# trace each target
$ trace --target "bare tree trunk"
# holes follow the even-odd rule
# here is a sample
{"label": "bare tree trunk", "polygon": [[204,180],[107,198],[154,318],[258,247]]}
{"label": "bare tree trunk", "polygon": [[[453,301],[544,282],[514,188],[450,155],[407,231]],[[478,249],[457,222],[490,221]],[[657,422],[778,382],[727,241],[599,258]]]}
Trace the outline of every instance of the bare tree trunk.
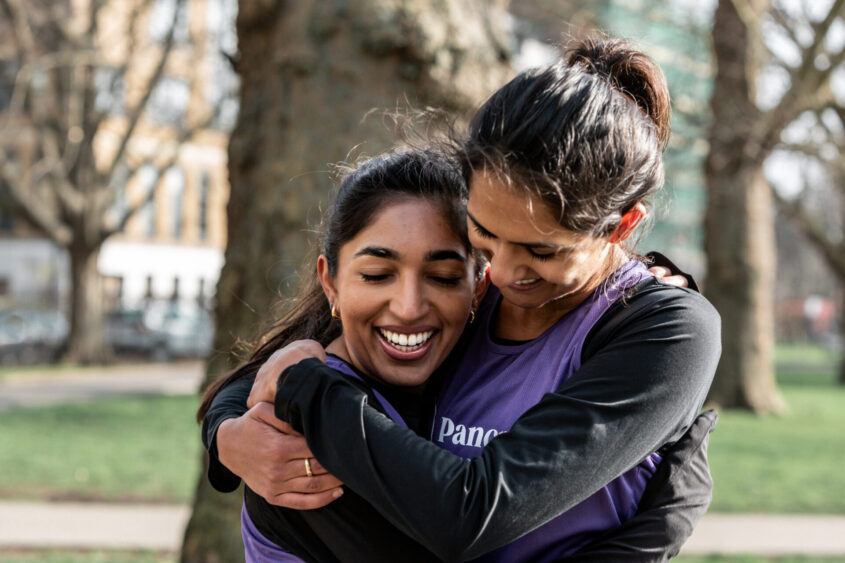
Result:
{"label": "bare tree trunk", "polygon": [[64,361],[86,364],[104,362],[107,358],[102,331],[103,315],[103,301],[101,277],[97,268],[100,247],[90,248],[83,244],[72,244],[69,248],[71,279],[71,321]]}
{"label": "bare tree trunk", "polygon": [[[502,1],[363,0],[329,3],[315,0],[292,2],[241,2],[238,16],[239,58],[237,68],[242,80],[240,115],[229,145],[230,192],[226,260],[217,289],[217,350],[232,350],[237,339],[251,339],[280,294],[290,295],[300,273],[314,276],[314,261],[309,256],[315,228],[328,201],[332,183],[327,164],[354,158],[356,154],[375,155],[392,146],[396,140],[378,115],[363,119],[372,109],[390,109],[407,101],[419,108],[430,105],[467,113],[510,74]],[[201,474],[192,519],[187,529],[182,562],[235,561],[242,558],[238,517],[241,496],[214,494]],[[206,384],[234,365],[232,356],[219,355],[210,362]],[[231,507],[223,517],[223,503]]]}
{"label": "bare tree trunk", "polygon": [[757,74],[757,61],[754,51],[758,30],[751,28],[757,21],[752,18],[741,18],[731,0],[721,0],[716,11],[713,34],[717,71],[711,105],[714,117],[710,137],[710,151],[706,165],[708,199],[705,223],[708,267],[706,294],[722,315],[723,337],[723,353],[708,401],[720,406],[744,408],[759,412],[777,411],[783,408],[783,402],[776,388],[772,358],[774,342],[773,309],[775,253],[772,200],[762,167],[762,159],[748,158],[757,148],[749,146],[752,128],[759,114],[754,101],[754,84]]}

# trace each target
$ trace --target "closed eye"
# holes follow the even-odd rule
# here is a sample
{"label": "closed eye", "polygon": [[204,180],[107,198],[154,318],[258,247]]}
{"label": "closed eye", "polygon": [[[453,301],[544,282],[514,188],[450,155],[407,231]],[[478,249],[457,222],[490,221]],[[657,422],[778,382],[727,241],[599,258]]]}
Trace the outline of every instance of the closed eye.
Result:
{"label": "closed eye", "polygon": [[371,274],[361,273],[361,278],[364,282],[373,283],[377,283],[385,280],[390,276],[387,274]]}
{"label": "closed eye", "polygon": [[482,238],[489,239],[493,239],[497,237],[473,221],[473,228],[476,233]]}
{"label": "closed eye", "polygon": [[452,277],[432,276],[432,279],[436,282],[446,286],[453,287],[458,285],[462,281],[463,277]]}
{"label": "closed eye", "polygon": [[530,248],[527,249],[533,258],[539,261],[546,261],[551,259],[557,256],[558,252],[553,251],[549,252],[540,253]]}

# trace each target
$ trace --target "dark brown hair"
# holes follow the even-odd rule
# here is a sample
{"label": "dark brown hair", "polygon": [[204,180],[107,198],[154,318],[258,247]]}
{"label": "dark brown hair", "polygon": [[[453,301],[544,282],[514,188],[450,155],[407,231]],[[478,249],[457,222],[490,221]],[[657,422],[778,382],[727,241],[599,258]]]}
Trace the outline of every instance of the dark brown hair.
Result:
{"label": "dark brown hair", "polygon": [[468,138],[460,149],[465,178],[469,184],[474,172],[486,170],[542,199],[566,229],[595,236],[606,236],[618,226],[623,215],[662,186],[664,179],[662,153],[669,138],[669,93],[662,71],[649,57],[620,40],[586,39],[571,45],[562,60],[548,67],[521,73],[489,98],[472,119]]}
{"label": "dark brown hair", "polygon": [[[467,235],[465,215],[467,192],[459,166],[441,152],[433,150],[411,150],[383,155],[367,161],[343,177],[324,225],[320,248],[327,259],[329,274],[336,275],[340,248],[370,224],[376,214],[387,206],[408,199],[422,199],[438,206],[456,235],[462,240],[470,257],[472,253]],[[342,334],[342,325],[332,319],[329,305],[315,272],[305,279],[297,297],[289,302],[286,311],[258,341],[247,362],[228,375],[212,383],[203,395],[197,416],[200,422],[209,409],[214,398],[221,389],[237,379],[257,373],[260,366],[278,349],[295,340],[312,339],[325,346]]]}

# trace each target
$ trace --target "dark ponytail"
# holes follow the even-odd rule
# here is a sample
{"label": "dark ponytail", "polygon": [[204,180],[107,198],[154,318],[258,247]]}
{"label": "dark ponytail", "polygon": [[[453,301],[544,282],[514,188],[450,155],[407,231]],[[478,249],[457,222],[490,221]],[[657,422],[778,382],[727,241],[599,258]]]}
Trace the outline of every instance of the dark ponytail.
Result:
{"label": "dark ponytail", "polygon": [[669,137],[669,94],[663,73],[652,60],[623,41],[588,39],[571,45],[564,60],[548,67],[521,73],[489,98],[472,119],[468,140],[459,148],[467,183],[475,172],[486,171],[544,201],[565,229],[594,236],[606,236],[618,226],[622,216],[638,202],[644,200],[663,185],[662,151]]}
{"label": "dark ponytail", "polygon": [[[440,152],[432,150],[414,150],[388,154],[371,159],[361,164],[343,177],[324,225],[321,241],[322,252],[327,258],[329,274],[336,275],[340,248],[370,224],[376,214],[387,206],[408,199],[422,199],[438,206],[455,234],[461,239],[470,255],[472,250],[467,237],[465,211],[467,190],[458,165]],[[342,325],[331,317],[330,307],[314,270],[306,278],[297,297],[287,303],[286,311],[257,342],[247,362],[228,375],[212,383],[204,392],[197,415],[198,421],[202,421],[214,398],[225,386],[243,377],[257,373],[259,368],[275,351],[296,340],[313,339],[325,347],[342,334]]]}
{"label": "dark ponytail", "polygon": [[570,46],[565,55],[565,61],[570,67],[579,66],[588,73],[604,78],[617,91],[630,98],[653,123],[660,147],[664,151],[669,139],[671,130],[670,123],[671,112],[669,90],[662,70],[652,59],[643,53],[630,47],[626,42],[617,39],[601,40],[594,38],[588,38]]}

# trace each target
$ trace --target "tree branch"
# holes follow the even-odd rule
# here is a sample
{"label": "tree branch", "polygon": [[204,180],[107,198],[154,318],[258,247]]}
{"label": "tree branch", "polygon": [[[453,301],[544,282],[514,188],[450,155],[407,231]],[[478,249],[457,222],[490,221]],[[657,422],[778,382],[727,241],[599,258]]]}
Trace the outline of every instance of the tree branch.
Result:
{"label": "tree branch", "polygon": [[11,170],[4,152],[0,152],[0,172],[14,204],[20,211],[28,222],[42,231],[55,242],[62,246],[66,246],[70,243],[72,236],[70,229],[49,213],[47,205],[37,199],[35,190],[28,189],[19,182],[20,175],[15,171]]}
{"label": "tree branch", "polygon": [[797,201],[790,201],[779,194],[776,189],[771,191],[778,206],[790,219],[820,253],[827,263],[837,274],[840,279],[845,278],[845,248],[831,240],[826,231],[806,211]]}
{"label": "tree branch", "polygon": [[162,76],[174,42],[174,35],[180,6],[185,0],[175,0],[175,5],[173,17],[167,36],[161,50],[161,55],[144,91],[141,99],[133,110],[128,114],[128,126],[121,140],[113,158],[104,175],[107,178],[111,178],[122,159],[130,140],[156,85]]}

